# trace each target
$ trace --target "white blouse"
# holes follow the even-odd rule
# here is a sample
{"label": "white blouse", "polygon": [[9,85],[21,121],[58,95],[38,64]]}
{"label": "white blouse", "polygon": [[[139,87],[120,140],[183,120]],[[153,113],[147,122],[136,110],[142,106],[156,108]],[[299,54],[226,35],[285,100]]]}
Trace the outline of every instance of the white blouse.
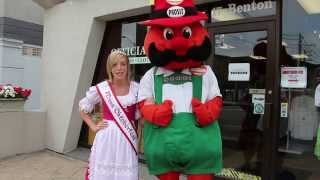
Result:
{"label": "white blouse", "polygon": [[[192,91],[192,82],[188,82],[183,84],[178,85],[170,84],[163,84],[163,100],[167,99],[173,101],[173,113],[186,112],[192,112],[191,101],[193,96]],[[207,70],[203,77],[202,89],[202,93],[201,102],[205,102],[212,99],[217,96],[221,96],[221,95],[216,77],[212,70],[210,66],[206,66]],[[154,67],[145,73],[140,82],[140,87],[138,95],[138,101],[142,101],[149,97],[154,98]],[[156,75],[162,74],[165,76],[169,76],[175,72],[159,67],[157,71],[156,70]],[[190,69],[185,69],[181,72],[185,74],[191,75]]]}
{"label": "white blouse", "polygon": [[[93,86],[89,88],[90,89],[86,92],[86,96],[82,99],[80,100],[79,105],[79,109],[84,112],[87,113],[89,113],[93,111],[94,107],[96,104],[101,102],[101,99],[99,95],[95,86]],[[117,96],[117,97],[123,108],[125,108],[128,106],[130,106],[137,103],[138,93],[139,85],[137,82],[131,81],[130,83],[129,92],[127,95],[121,96]],[[140,116],[137,110],[136,112],[136,118],[138,118]]]}

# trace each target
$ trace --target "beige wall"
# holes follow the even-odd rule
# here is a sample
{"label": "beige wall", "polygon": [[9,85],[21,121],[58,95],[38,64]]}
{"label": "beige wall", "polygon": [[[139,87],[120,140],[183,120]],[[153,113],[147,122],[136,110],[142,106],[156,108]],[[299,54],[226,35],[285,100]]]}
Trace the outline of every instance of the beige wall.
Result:
{"label": "beige wall", "polygon": [[31,0],[0,0],[0,9],[2,6],[3,14],[1,14],[1,8],[0,11],[0,17],[8,17],[25,21],[42,25],[43,23],[43,17],[44,11],[41,7]]}
{"label": "beige wall", "polygon": [[4,15],[4,0],[0,0],[0,17],[3,17]]}
{"label": "beige wall", "polygon": [[133,15],[131,14],[120,13],[129,9],[138,8],[147,5],[148,1],[134,0],[89,0],[83,0],[79,1],[67,1],[45,11],[44,22],[44,39],[42,59],[42,105],[43,111],[47,111],[46,138],[47,147],[52,150],[63,153],[70,151],[77,147],[82,121],[79,116],[78,109],[78,102],[85,94],[91,83],[101,44],[105,27],[105,21],[94,19],[101,16],[108,17],[109,14],[118,13],[116,17],[128,17]]}
{"label": "beige wall", "polygon": [[26,153],[37,151],[45,149],[45,137],[44,139],[45,131],[45,113],[41,112],[6,112],[0,111],[1,115],[0,122],[1,126],[0,127],[0,159],[5,157],[12,156],[17,154]]}

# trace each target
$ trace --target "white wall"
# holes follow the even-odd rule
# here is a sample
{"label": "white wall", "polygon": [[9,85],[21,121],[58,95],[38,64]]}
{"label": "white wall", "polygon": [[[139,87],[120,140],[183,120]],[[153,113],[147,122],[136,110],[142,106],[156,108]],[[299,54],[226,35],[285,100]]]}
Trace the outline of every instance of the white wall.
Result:
{"label": "white wall", "polygon": [[0,0],[0,17],[3,17],[4,15],[4,0]]}
{"label": "white wall", "polygon": [[[32,110],[40,108],[40,58],[34,56],[26,57],[22,55],[22,47],[24,46],[24,42],[19,39],[18,40],[14,39],[0,38],[0,84],[10,84],[17,85],[28,88],[31,88],[33,92],[30,97],[25,106],[26,110]],[[7,17],[16,19],[22,21],[24,21],[41,25],[43,24],[43,20],[44,10],[38,5],[31,0],[0,0],[0,17]],[[9,28],[13,29],[13,25]]]}
{"label": "white wall", "polygon": [[23,80],[24,62],[22,58],[22,48],[23,42],[17,40],[0,38],[0,72],[1,76],[0,77],[0,84],[9,84],[18,85],[22,86]]}
{"label": "white wall", "polygon": [[24,110],[30,111],[39,110],[40,108],[40,102],[41,74],[41,58],[38,56],[32,56],[24,55],[22,58],[24,62],[23,80],[23,84],[21,85],[25,88],[28,88],[32,90],[32,92],[25,104],[24,108],[26,109]]}
{"label": "white wall", "polygon": [[119,13],[116,17],[133,16],[129,14],[120,13],[129,9],[141,7],[147,5],[148,1],[134,0],[114,0],[110,1],[102,0],[83,0],[79,1],[68,1],[46,10],[44,20],[44,40],[42,58],[42,94],[41,105],[47,113],[47,127],[46,125],[47,135],[46,140],[48,148],[58,152],[67,152],[72,150],[77,147],[82,121],[79,116],[78,109],[78,102],[85,94],[91,83],[101,44],[105,27],[105,22],[97,20],[94,18],[109,15],[113,13]]}
{"label": "white wall", "polygon": [[[10,84],[18,86],[22,86],[24,88],[28,88],[32,89],[31,95],[28,99],[25,104],[25,110],[29,111],[30,110],[40,110],[40,84],[41,80],[40,79],[41,61],[40,57],[36,56],[29,56],[23,55],[22,49],[25,44],[21,41],[10,39],[6,39],[0,38],[0,84]],[[40,49],[41,47],[36,46]],[[26,45],[29,47],[31,45]]]}
{"label": "white wall", "polygon": [[0,17],[4,17],[3,16],[12,18],[24,21],[38,24],[42,25],[43,23],[43,17],[44,11],[41,7],[31,0],[0,0],[0,7],[4,7],[4,14],[5,15],[1,16],[1,9],[0,12]]}

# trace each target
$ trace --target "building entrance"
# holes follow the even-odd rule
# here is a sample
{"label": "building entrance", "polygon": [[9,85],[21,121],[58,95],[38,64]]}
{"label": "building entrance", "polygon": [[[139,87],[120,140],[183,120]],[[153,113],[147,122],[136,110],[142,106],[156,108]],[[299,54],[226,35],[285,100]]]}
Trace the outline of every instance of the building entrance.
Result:
{"label": "building entrance", "polygon": [[216,24],[208,27],[213,46],[213,56],[208,62],[211,66],[217,77],[224,102],[224,108],[220,120],[223,141],[224,167],[244,172],[267,179],[274,179],[269,176],[276,169],[269,169],[275,164],[274,155],[274,151],[276,144],[271,140],[272,136],[276,131],[273,122],[278,120],[273,118],[274,108],[277,103],[274,96],[278,95],[273,89],[277,89],[276,76],[276,70],[279,66],[277,64],[274,51],[275,43],[274,26],[273,22],[257,22],[253,23],[224,25],[220,26]]}

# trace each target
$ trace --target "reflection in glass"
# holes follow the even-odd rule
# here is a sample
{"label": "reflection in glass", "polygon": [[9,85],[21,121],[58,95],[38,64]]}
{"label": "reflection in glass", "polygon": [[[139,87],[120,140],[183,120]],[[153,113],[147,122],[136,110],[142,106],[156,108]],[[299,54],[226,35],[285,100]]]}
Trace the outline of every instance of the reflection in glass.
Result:
{"label": "reflection in glass", "polygon": [[284,107],[288,105],[288,111],[284,110],[285,114],[281,114],[280,123],[284,122],[284,126],[280,126],[279,132],[279,150],[282,154],[281,158],[281,169],[285,169],[290,174],[299,180],[310,179],[320,179],[320,162],[315,155],[316,148],[316,144],[320,145],[320,141],[317,142],[319,128],[320,112],[315,102],[320,99],[320,96],[316,96],[317,92],[316,90],[320,83],[320,32],[320,4],[318,0],[283,0],[283,19],[282,30],[283,28],[282,40],[285,44],[288,55],[292,59],[286,62],[281,62],[282,67],[287,67],[291,68],[300,67],[307,69],[307,78],[305,83],[307,84],[305,88],[293,87],[294,88],[281,87],[281,93],[280,102]]}
{"label": "reflection in glass", "polygon": [[265,100],[265,78],[267,57],[266,48],[263,44],[266,44],[267,35],[266,31],[255,31],[253,32],[247,32],[227,34],[216,34],[214,44],[215,44],[213,62],[213,68],[217,76],[220,88],[224,98],[224,109],[220,118],[220,122],[224,147],[224,166],[227,168],[234,168],[240,171],[261,176],[262,153],[263,141],[262,143],[263,131],[263,119]]}

